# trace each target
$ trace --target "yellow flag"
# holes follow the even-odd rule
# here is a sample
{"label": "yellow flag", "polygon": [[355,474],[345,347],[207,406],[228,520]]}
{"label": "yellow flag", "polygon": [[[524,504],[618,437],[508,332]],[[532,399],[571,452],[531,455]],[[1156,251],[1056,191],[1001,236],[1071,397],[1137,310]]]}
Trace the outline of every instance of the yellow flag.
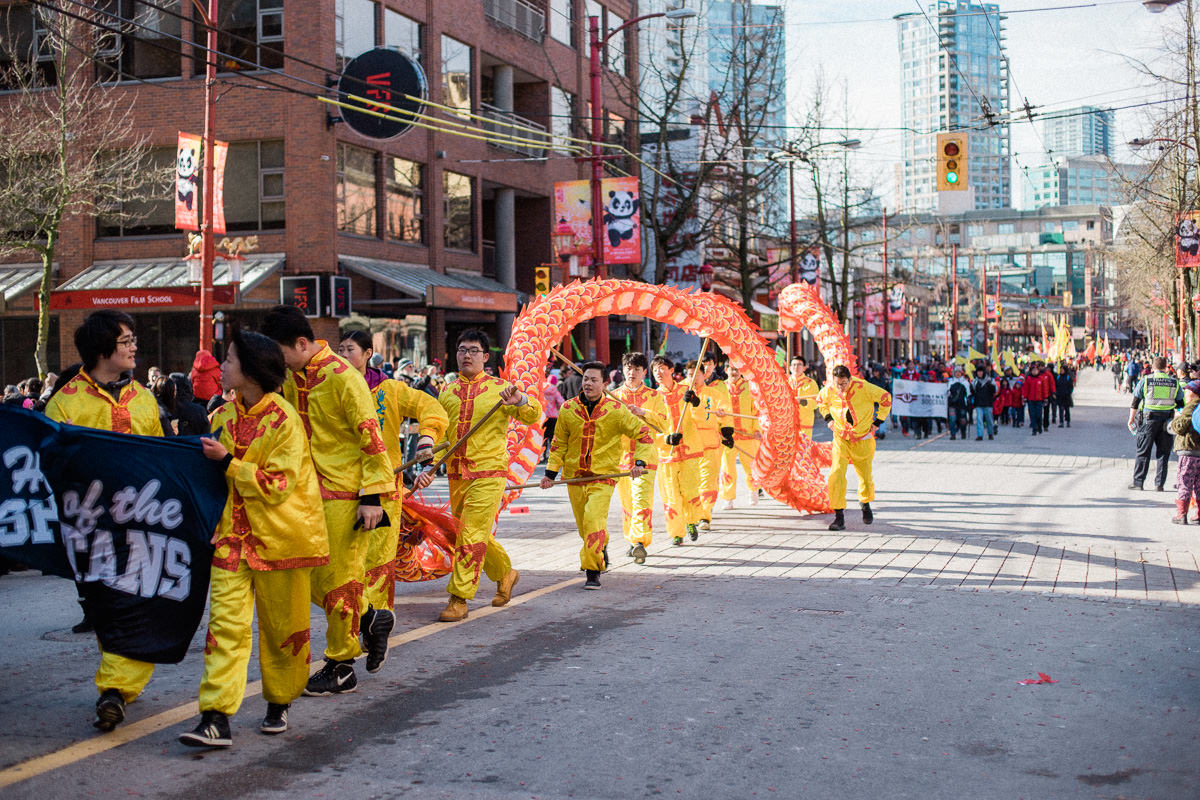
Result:
{"label": "yellow flag", "polygon": [[985,359],[986,357],[984,354],[976,350],[972,346],[968,350],[967,358],[971,361]]}

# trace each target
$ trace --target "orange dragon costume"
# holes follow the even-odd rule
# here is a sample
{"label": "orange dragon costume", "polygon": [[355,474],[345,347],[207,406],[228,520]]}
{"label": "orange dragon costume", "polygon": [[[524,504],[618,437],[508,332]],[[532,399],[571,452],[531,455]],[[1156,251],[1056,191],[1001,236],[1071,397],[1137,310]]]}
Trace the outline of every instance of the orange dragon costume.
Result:
{"label": "orange dragon costume", "polygon": [[844,509],[846,505],[846,469],[852,464],[859,479],[858,496],[860,503],[870,503],[874,498],[872,465],[876,444],[872,427],[876,419],[885,420],[890,412],[892,400],[888,392],[858,377],[852,377],[851,382],[844,393],[839,391],[832,380],[817,394],[817,408],[829,423],[833,433],[832,461],[828,477],[828,496],[830,507],[835,510]]}
{"label": "orange dragon costume", "polygon": [[382,499],[395,490],[395,480],[381,435],[371,395],[359,372],[329,349],[327,342],[318,339],[319,350],[302,370],[290,371],[283,387],[284,398],[296,409],[308,435],[310,452],[316,470],[329,542],[329,564],[313,568],[311,579],[311,600],[324,609],[327,621],[325,658],[332,661],[350,661],[363,653],[358,639],[360,615],[365,611],[364,582],[367,552],[373,533],[354,530],[360,496],[377,495]]}
{"label": "orange dragon costume", "polygon": [[[64,385],[48,402],[45,412],[50,419],[86,427],[122,433],[157,436],[163,435],[156,399],[149,390],[132,380],[122,387],[115,398],[97,384],[82,368],[78,374]],[[139,696],[153,674],[154,664],[102,651],[101,658],[95,677],[96,690],[117,689],[127,704]]]}
{"label": "orange dragon costume", "polygon": [[[625,452],[623,440],[633,441],[633,460],[648,462],[654,441],[649,428],[637,417],[615,400],[602,395],[590,410],[580,396],[568,400],[561,408],[546,468],[546,476],[553,479],[561,470],[563,479],[569,479],[614,473]],[[604,571],[607,567],[607,520],[615,479],[605,479],[567,486],[568,493],[582,544],[580,552],[580,570]]]}
{"label": "orange dragon costume", "polygon": [[[623,536],[631,545],[640,544],[648,548],[652,541],[652,521],[654,486],[658,461],[658,448],[650,448],[647,454],[641,457],[645,463],[647,472],[635,479],[627,477],[618,479],[617,490],[623,513]],[[660,394],[644,384],[632,388],[626,381],[615,393],[625,404],[642,408],[647,412],[645,420],[663,430],[667,430],[667,411]],[[628,471],[634,466],[639,446],[638,438],[623,437],[623,451],[619,467],[620,471]]]}
{"label": "orange dragon costume", "polygon": [[[725,448],[723,452],[720,491],[720,500],[732,501],[736,498],[737,462],[740,457],[747,487],[753,501],[757,496],[757,486],[753,483],[751,466],[758,451],[760,442],[758,438],[759,424],[757,420],[735,418],[729,423],[734,429],[735,448]],[[730,411],[734,414],[755,416],[756,412],[750,392],[749,384],[743,377],[729,379],[727,385],[730,402]]]}
{"label": "orange dragon costume", "polygon": [[300,414],[277,393],[267,393],[249,409],[240,397],[214,411],[213,428],[233,458],[224,471],[230,492],[218,528],[211,578],[209,623],[199,701],[201,711],[215,710],[232,717],[243,701],[252,646],[252,623],[257,609],[259,653],[264,698],[268,703],[289,704],[303,692],[310,672],[310,580],[313,569],[326,566],[330,560],[321,493]]}

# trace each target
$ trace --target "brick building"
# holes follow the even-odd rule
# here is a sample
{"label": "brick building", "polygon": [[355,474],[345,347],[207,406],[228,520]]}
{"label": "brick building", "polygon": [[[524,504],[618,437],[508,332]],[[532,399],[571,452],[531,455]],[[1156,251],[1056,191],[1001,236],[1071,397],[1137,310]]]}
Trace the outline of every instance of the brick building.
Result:
{"label": "brick building", "polygon": [[[599,15],[605,30],[615,29],[636,12],[633,0],[221,0],[216,138],[230,142],[224,201],[229,237],[257,236],[257,247],[242,264],[240,292],[227,286],[230,263],[217,258],[218,305],[225,319],[251,323],[278,300],[283,276],[338,274],[350,277],[354,314],[365,316],[387,356],[444,362],[460,329],[479,326],[493,334],[501,347],[515,311],[533,288],[534,266],[551,260],[553,183],[587,177],[587,167],[568,154],[527,143],[486,141],[418,127],[390,140],[371,140],[335,120],[339,111],[305,94],[336,95],[330,86],[347,60],[376,46],[397,47],[424,67],[430,101],[479,117],[429,108],[438,128],[455,124],[504,135],[518,125],[583,137],[588,127],[587,15]],[[70,333],[91,307],[103,302],[132,312],[139,322],[139,368],[187,369],[198,345],[198,310],[189,301],[185,233],[174,230],[172,197],[164,196],[135,225],[79,215],[64,222],[56,263],[51,368],[76,361]],[[97,78],[135,104],[135,118],[164,168],[173,164],[177,133],[202,131],[204,51],[192,45],[204,34],[189,0],[108,0],[98,5],[122,18],[83,45],[97,48]],[[0,370],[6,383],[31,374],[36,323],[30,258],[0,266]],[[605,53],[607,68],[625,78],[606,82],[605,108],[622,109],[618,86],[636,85],[637,37],[624,32],[613,39]],[[36,6],[8,2],[1,32],[15,52],[36,58],[40,24]],[[613,139],[635,142],[636,130],[610,112],[607,127]],[[314,319],[319,335],[335,337],[338,319]],[[265,82],[286,84],[306,94],[275,90]],[[626,333],[618,322],[610,335],[621,340]],[[288,78],[235,60],[287,73]]]}

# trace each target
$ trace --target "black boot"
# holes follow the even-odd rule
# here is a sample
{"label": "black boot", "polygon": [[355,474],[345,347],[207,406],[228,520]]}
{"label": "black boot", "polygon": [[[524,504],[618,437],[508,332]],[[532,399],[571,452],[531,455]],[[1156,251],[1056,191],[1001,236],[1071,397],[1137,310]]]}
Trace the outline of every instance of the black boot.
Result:
{"label": "black boot", "polygon": [[836,509],[834,520],[829,525],[827,530],[836,531],[845,530],[844,509]]}
{"label": "black boot", "polygon": [[862,520],[864,524],[868,525],[872,523],[874,518],[872,510],[870,507],[869,503],[861,503],[862,515]]}

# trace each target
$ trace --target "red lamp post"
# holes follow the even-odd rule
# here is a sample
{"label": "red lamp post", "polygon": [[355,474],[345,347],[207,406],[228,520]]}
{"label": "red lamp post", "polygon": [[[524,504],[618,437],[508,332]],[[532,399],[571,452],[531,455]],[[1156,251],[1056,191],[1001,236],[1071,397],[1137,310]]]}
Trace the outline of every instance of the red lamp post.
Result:
{"label": "red lamp post", "polygon": [[699,267],[698,271],[699,281],[701,291],[708,292],[712,290],[712,285],[714,270],[711,264],[705,263]]}

